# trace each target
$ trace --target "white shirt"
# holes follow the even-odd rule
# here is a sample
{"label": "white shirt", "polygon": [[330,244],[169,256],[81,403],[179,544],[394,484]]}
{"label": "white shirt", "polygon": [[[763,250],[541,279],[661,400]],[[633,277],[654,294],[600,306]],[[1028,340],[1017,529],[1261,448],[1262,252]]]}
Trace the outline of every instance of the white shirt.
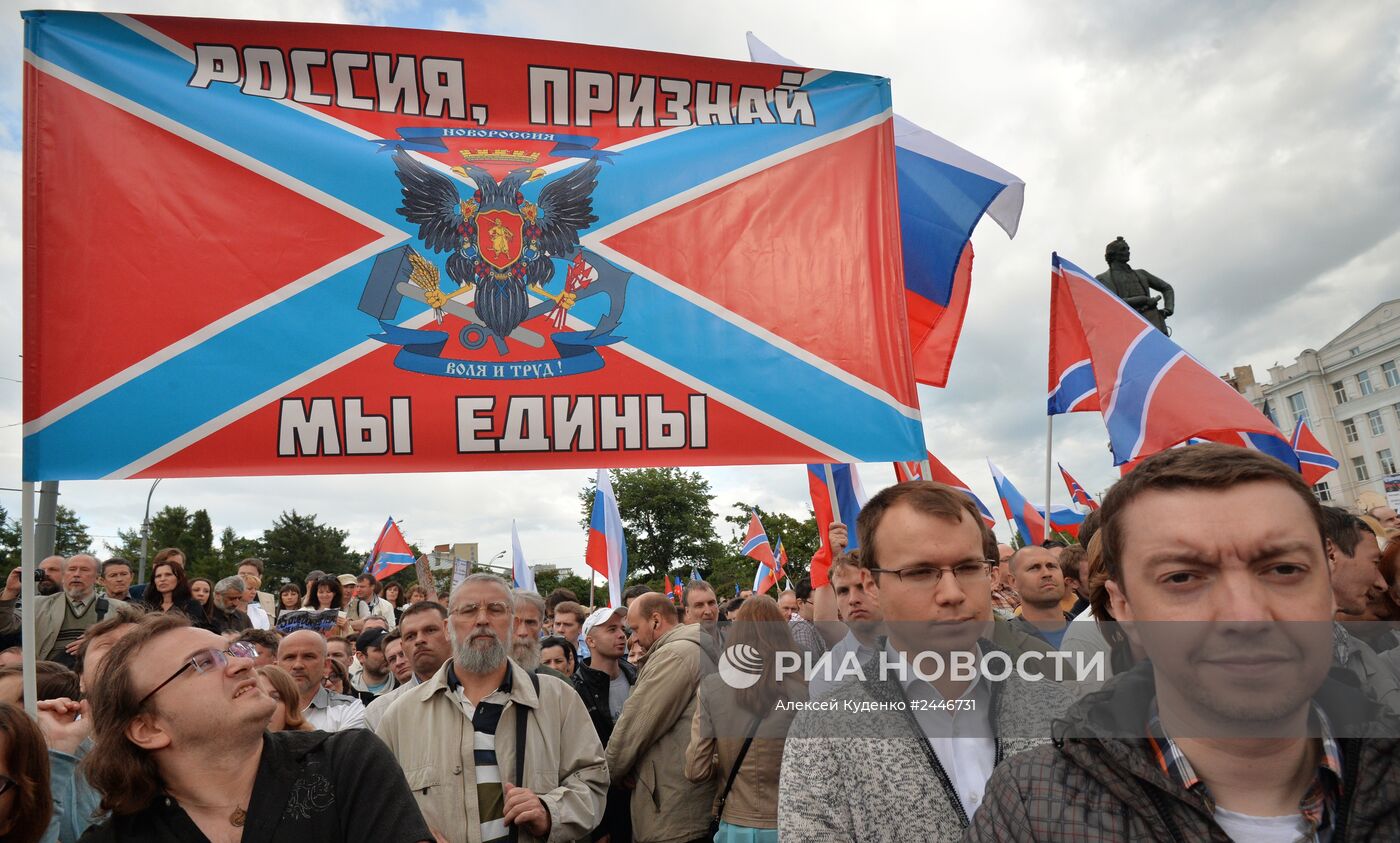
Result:
{"label": "white shirt", "polygon": [[272,626],[271,620],[262,606],[255,600],[247,605],[246,612],[253,627],[262,630],[270,630]]}
{"label": "white shirt", "polygon": [[1309,826],[1301,814],[1297,812],[1280,817],[1259,817],[1242,814],[1217,807],[1214,812],[1215,820],[1231,839],[1243,843],[1297,843],[1301,841],[1314,841],[1318,839],[1316,834],[1308,834]]}
{"label": "white shirt", "polygon": [[[949,778],[967,816],[971,819],[982,802],[987,783],[994,769],[996,751],[995,740],[990,718],[991,692],[979,675],[958,699],[970,701],[972,710],[951,711],[915,706],[912,712],[919,726]],[[945,700],[932,683],[923,680],[911,669],[901,684],[911,703],[926,702],[940,703]],[[887,645],[891,661],[900,657]],[[921,666],[930,671],[932,666]]]}
{"label": "white shirt", "polygon": [[365,708],[358,698],[333,693],[322,687],[303,712],[304,718],[317,730],[331,732],[357,728],[366,728]]}
{"label": "white shirt", "polygon": [[862,644],[852,631],[848,631],[847,635],[829,650],[829,667],[825,670],[816,670],[809,682],[809,696],[811,700],[818,700],[827,696],[848,678],[854,678],[855,674],[846,674],[843,667],[853,653],[858,664],[863,667],[876,656],[877,650],[873,647]]}
{"label": "white shirt", "polygon": [[[1097,654],[1102,654],[1105,681],[1113,676],[1112,668],[1111,647],[1105,638],[1094,616],[1092,607],[1087,607],[1068,624],[1061,641],[1059,650],[1070,653],[1081,653],[1086,663]],[[1079,682],[1067,681],[1061,684],[1079,697],[1097,690],[1104,684],[1096,679],[1087,679]]]}

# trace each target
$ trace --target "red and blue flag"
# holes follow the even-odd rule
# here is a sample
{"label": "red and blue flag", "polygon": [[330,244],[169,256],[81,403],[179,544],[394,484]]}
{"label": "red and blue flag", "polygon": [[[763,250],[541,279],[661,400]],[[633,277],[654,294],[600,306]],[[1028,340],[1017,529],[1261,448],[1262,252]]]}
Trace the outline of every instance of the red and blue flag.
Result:
{"label": "red and blue flag", "polygon": [[412,551],[396,523],[391,516],[386,522],[374,546],[366,570],[377,580],[382,580],[415,563]]}
{"label": "red and blue flag", "polygon": [[[1034,505],[1027,500],[997,466],[987,460],[1007,520],[1027,545],[1041,545],[1047,537],[1047,527],[1044,507]],[[1051,509],[1049,534],[1060,533],[1076,538],[1085,517],[1084,513],[1072,507],[1056,506]]]}
{"label": "red and blue flag", "polygon": [[1076,505],[1081,506],[1091,511],[1099,509],[1099,505],[1062,465],[1057,464],[1073,501]]}
{"label": "red and blue flag", "polygon": [[1304,481],[1310,486],[1316,484],[1329,473],[1339,468],[1339,461],[1321,444],[1304,419],[1298,418],[1291,440],[1291,445],[1297,456]]}
{"label": "red and blue flag", "polygon": [[[1278,431],[1251,403],[1083,270],[1057,255],[1052,255],[1052,301],[1053,309],[1051,413],[1084,409],[1089,393],[1078,393],[1081,387],[1067,388],[1075,367],[1060,372],[1061,401],[1056,402],[1055,343],[1087,351],[1097,404],[1107,428],[1116,466],[1196,437],[1254,448],[1297,468],[1297,455]],[[1057,353],[1061,364],[1079,356],[1079,351]]]}
{"label": "red and blue flag", "polygon": [[[889,80],[879,76],[456,32],[39,10],[25,14],[24,337],[23,477],[34,480],[740,464],[906,459],[923,447],[900,246],[900,170]],[[978,175],[961,187],[978,214],[1000,187]],[[946,251],[946,287],[966,231]]]}
{"label": "red and blue flag", "polygon": [[989,529],[995,527],[995,519],[991,512],[975,493],[929,451],[926,457],[930,467],[930,477],[924,478],[922,463],[911,461],[894,462],[897,483],[925,479],[946,485],[964,494],[972,500],[977,507]]}
{"label": "red and blue flag", "polygon": [[767,535],[756,512],[752,512],[744,542],[741,548],[742,555],[752,558],[759,563],[754,580],[753,587],[754,593],[762,593],[777,584],[781,572],[779,568]]}
{"label": "red and blue flag", "polygon": [[624,530],[609,473],[606,469],[598,469],[595,481],[595,493],[590,520],[585,559],[588,566],[607,580],[611,607],[623,607],[622,593],[628,570],[627,550]]}
{"label": "red and blue flag", "polygon": [[[852,464],[834,464],[830,466],[832,483],[827,484],[827,464],[807,464],[807,476],[812,506],[819,536],[819,548],[812,558],[809,571],[814,587],[825,586],[829,581],[829,568],[834,558],[829,537],[830,524],[838,520],[847,527],[848,542],[846,550],[854,550],[859,546],[855,528],[856,519],[866,500],[866,496]],[[833,507],[833,493],[837,502]]]}

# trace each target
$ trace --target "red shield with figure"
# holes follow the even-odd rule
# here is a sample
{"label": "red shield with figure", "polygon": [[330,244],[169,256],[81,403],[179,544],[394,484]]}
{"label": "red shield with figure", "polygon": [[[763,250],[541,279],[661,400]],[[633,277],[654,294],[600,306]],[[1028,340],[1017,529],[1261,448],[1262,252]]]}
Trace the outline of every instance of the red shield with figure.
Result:
{"label": "red shield with figure", "polygon": [[483,260],[495,268],[503,270],[508,268],[519,260],[522,250],[522,239],[523,221],[520,214],[505,210],[492,210],[478,213],[476,218],[477,226],[478,249]]}

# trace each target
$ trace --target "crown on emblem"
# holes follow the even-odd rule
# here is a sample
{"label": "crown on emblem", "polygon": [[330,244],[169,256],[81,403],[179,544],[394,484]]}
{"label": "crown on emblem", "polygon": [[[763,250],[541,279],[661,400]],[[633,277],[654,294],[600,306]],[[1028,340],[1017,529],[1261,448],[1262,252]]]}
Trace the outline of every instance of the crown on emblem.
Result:
{"label": "crown on emblem", "polygon": [[494,150],[480,149],[463,149],[458,152],[467,162],[494,162],[528,164],[534,164],[540,156],[540,152],[531,152],[523,150],[512,150],[498,149]]}

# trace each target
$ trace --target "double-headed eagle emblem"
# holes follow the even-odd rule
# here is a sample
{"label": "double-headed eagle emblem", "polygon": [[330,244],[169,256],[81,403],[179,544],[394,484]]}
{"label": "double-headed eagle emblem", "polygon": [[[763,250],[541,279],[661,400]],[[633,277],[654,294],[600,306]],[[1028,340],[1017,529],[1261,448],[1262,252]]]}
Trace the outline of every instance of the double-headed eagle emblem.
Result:
{"label": "double-headed eagle emblem", "polygon": [[536,203],[527,202],[521,187],[545,174],[541,169],[518,167],[499,182],[485,169],[471,162],[453,169],[471,181],[476,188],[469,199],[463,199],[451,179],[400,150],[394,156],[397,177],[403,186],[399,214],[418,227],[418,238],[434,253],[447,253],[446,274],[459,286],[447,294],[438,288],[436,266],[420,257],[414,261],[414,282],[425,290],[425,301],[439,312],[446,301],[474,289],[475,312],[488,330],[503,340],[526,319],[532,306],[526,290],[537,292],[565,310],[573,306],[576,294],[565,290],[553,295],[543,288],[555,275],[552,257],[570,259],[580,246],[579,232],[597,221],[590,204],[600,167],[595,159],[543,185]]}

